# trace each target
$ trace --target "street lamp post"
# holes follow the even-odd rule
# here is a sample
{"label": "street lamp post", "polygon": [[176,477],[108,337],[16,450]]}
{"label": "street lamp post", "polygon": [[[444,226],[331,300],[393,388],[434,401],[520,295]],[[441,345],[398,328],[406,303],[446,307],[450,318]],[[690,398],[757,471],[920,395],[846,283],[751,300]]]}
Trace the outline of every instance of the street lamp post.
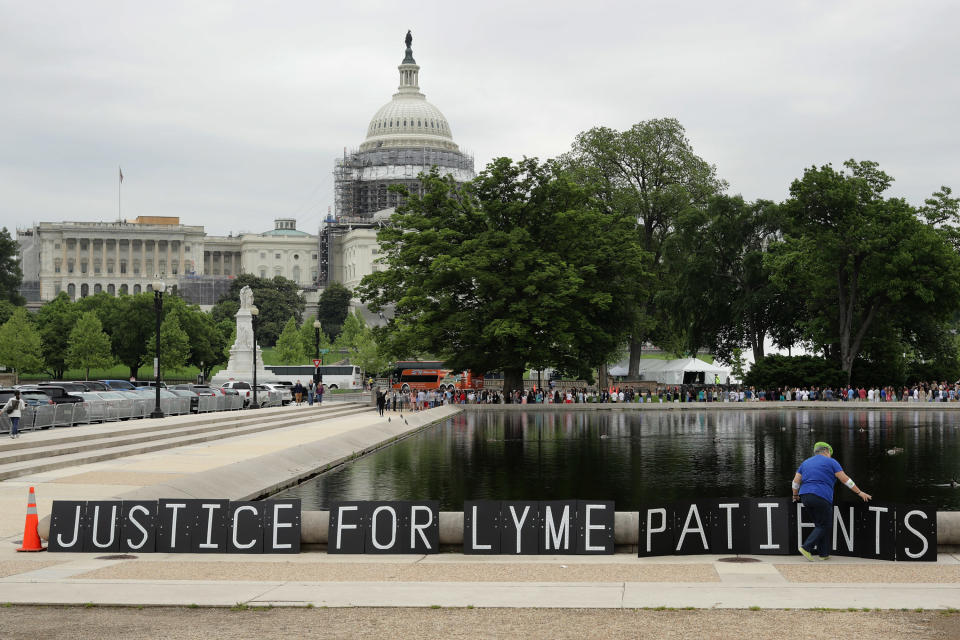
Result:
{"label": "street lamp post", "polygon": [[319,347],[320,338],[321,322],[317,318],[313,324],[315,331],[315,358],[318,359],[320,358],[320,354]]}
{"label": "street lamp post", "polygon": [[161,325],[163,302],[163,295],[166,286],[164,281],[158,279],[152,283],[154,294],[155,320],[155,353],[154,368],[156,393],[155,400],[155,408],[151,414],[151,418],[161,418],[165,416],[161,409],[160,400],[160,355]]}
{"label": "street lamp post", "polygon": [[257,322],[259,311],[257,307],[253,305],[250,310],[251,314],[251,319],[253,339],[253,351],[252,355],[253,377],[253,395],[250,407],[254,409],[259,408],[257,384],[257,336],[256,332],[257,326]]}

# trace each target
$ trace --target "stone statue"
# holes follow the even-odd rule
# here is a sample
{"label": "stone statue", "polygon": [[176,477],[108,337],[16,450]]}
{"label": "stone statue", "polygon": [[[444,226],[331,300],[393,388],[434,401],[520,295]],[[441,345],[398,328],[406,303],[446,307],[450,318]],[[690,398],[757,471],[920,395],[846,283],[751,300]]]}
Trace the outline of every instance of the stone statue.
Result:
{"label": "stone statue", "polygon": [[241,290],[239,295],[240,301],[240,309],[250,309],[253,305],[253,294],[252,289],[248,286],[244,286]]}
{"label": "stone statue", "polygon": [[406,49],[410,49],[412,45],[412,35],[410,30],[408,30],[408,31],[405,38]]}

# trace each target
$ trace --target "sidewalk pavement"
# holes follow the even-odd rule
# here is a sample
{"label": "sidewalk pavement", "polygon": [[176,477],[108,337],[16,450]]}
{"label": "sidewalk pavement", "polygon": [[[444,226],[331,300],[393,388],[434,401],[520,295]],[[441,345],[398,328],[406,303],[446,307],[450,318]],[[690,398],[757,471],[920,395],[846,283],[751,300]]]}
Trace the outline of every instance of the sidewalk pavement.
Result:
{"label": "sidewalk pavement", "polygon": [[836,559],[828,563],[807,564],[802,558],[774,556],[746,558],[755,562],[724,562],[719,555],[648,559],[624,554],[601,557],[475,557],[452,553],[427,556],[330,556],[317,551],[282,557],[193,556],[158,554],[97,556],[93,554],[35,554],[13,557],[8,548],[0,556],[0,602],[57,604],[142,605],[375,607],[668,608],[861,609],[960,609],[960,559],[950,553],[942,555],[937,563],[919,564]]}

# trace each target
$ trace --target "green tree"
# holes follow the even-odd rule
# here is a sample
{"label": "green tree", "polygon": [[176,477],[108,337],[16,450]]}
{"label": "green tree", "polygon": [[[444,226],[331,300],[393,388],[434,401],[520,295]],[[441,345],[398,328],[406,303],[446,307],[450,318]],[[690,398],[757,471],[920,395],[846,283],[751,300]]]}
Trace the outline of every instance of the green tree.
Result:
{"label": "green tree", "polygon": [[352,295],[351,291],[340,283],[334,282],[329,284],[321,294],[318,303],[318,317],[322,323],[323,329],[332,339],[337,339],[347,318]]}
{"label": "green tree", "polygon": [[631,236],[650,257],[650,278],[643,283],[647,295],[638,301],[639,312],[631,315],[637,320],[630,333],[629,375],[638,375],[642,345],[654,336],[669,333],[671,318],[657,309],[657,302],[662,293],[675,287],[672,275],[664,263],[664,243],[674,233],[678,217],[692,206],[704,208],[711,196],[726,190],[726,183],[716,177],[716,168],[695,154],[682,126],[675,118],[644,120],[623,132],[604,127],[593,128],[578,135],[570,151],[561,159],[578,181],[592,194],[605,212],[636,222]]}
{"label": "green tree", "polygon": [[66,356],[69,345],[69,337],[80,315],[79,309],[70,299],[67,293],[61,291],[54,299],[46,303],[37,311],[36,320],[43,346],[42,355],[46,368],[54,379],[62,379],[66,368]]}
{"label": "green tree", "polygon": [[89,380],[89,372],[91,368],[100,368],[112,365],[114,360],[111,350],[111,343],[108,335],[103,331],[101,323],[95,312],[89,311],[81,315],[69,335],[69,344],[66,356],[66,363],[73,368],[81,368],[85,370],[85,380]]}
{"label": "green tree", "polygon": [[296,283],[281,276],[276,276],[271,279],[259,278],[252,274],[241,274],[234,279],[228,292],[218,301],[213,310],[214,321],[219,322],[226,318],[233,320],[239,307],[239,292],[245,286],[250,286],[253,292],[254,302],[260,313],[257,325],[257,335],[258,343],[263,346],[273,346],[288,318],[292,316],[302,317],[305,305]]}
{"label": "green tree", "polygon": [[148,340],[152,342],[155,332],[154,293],[147,292],[133,295],[123,295],[114,299],[112,304],[100,311],[105,315],[100,316],[104,329],[110,336],[113,354],[119,362],[128,367],[131,377],[135,377],[140,367],[153,358],[153,351],[147,351]]}
{"label": "green tree", "polygon": [[[184,368],[188,361],[190,354],[189,335],[182,329],[178,311],[174,310],[166,314],[162,322],[160,333],[160,368],[162,374],[179,371]],[[155,335],[151,335],[146,344],[146,352],[150,354],[156,354],[156,346]]]}
{"label": "green tree", "polygon": [[232,345],[232,341],[228,342],[228,338],[214,320],[212,314],[201,311],[197,305],[187,305],[183,300],[176,296],[170,296],[165,301],[165,309],[176,310],[183,329],[188,336],[190,348],[187,364],[197,367],[201,372],[205,379],[209,379],[211,372],[214,367],[227,361],[228,357],[228,348]]}
{"label": "green tree", "polygon": [[38,371],[43,367],[42,350],[42,344],[40,336],[30,319],[25,308],[19,307],[14,313],[0,328],[0,363],[12,369],[15,373],[15,377],[19,379],[20,374]]}
{"label": "green tree", "polygon": [[276,342],[275,353],[281,364],[301,364],[304,359],[303,347],[301,337],[294,317],[290,317]]}
{"label": "green tree", "polygon": [[26,302],[19,290],[23,280],[23,275],[20,263],[18,245],[5,226],[0,231],[0,300],[5,300],[17,306],[22,306]]}
{"label": "green tree", "polygon": [[892,330],[907,344],[918,343],[912,326],[920,322],[948,322],[960,302],[960,259],[947,240],[935,227],[920,220],[915,209],[902,199],[882,197],[893,181],[875,162],[845,162],[846,172],[838,171],[829,165],[807,169],[790,187],[791,198],[784,204],[787,220],[785,237],[773,265],[773,279],[780,279],[783,289],[802,293],[809,313],[802,323],[803,335],[816,349],[838,364],[850,382],[854,365],[866,347],[881,348]]}
{"label": "green tree", "polygon": [[17,307],[17,306],[10,302],[6,300],[0,300],[0,324],[5,323],[13,314]]}
{"label": "green tree", "polygon": [[319,334],[319,345],[317,341],[317,333],[313,323],[318,319],[318,316],[314,316],[304,321],[299,330],[302,352],[311,360],[317,356],[317,349],[329,349],[331,346],[331,342],[322,325]]}
{"label": "green tree", "polygon": [[711,197],[706,207],[690,207],[677,218],[675,232],[664,241],[664,266],[671,275],[673,286],[660,292],[657,307],[665,317],[659,322],[656,342],[662,346],[671,343],[670,334],[677,333],[685,354],[694,354],[704,346],[724,362],[731,362],[735,348],[750,347],[756,362],[764,358],[764,343],[782,317],[793,323],[798,309],[782,310],[783,305],[799,299],[791,293],[785,296],[770,277],[768,262],[764,259],[770,244],[780,236],[780,208],[770,201],[745,202],[741,196],[718,195]]}
{"label": "green tree", "polygon": [[375,313],[386,305],[395,305],[395,315],[377,337],[383,341],[385,354],[401,357],[432,352],[457,370],[504,371],[504,390],[520,389],[527,362],[587,373],[614,353],[634,323],[639,295],[645,295],[644,253],[631,238],[635,220],[599,211],[587,193],[574,183],[555,163],[498,158],[462,190],[451,178],[442,178],[434,171],[421,177],[423,195],[412,195],[377,235],[386,269],[364,277],[359,293]]}

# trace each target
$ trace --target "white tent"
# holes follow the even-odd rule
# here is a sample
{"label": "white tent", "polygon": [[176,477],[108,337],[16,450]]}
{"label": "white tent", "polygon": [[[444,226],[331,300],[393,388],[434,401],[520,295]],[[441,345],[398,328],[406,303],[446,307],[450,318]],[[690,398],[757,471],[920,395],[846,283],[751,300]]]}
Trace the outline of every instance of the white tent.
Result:
{"label": "white tent", "polygon": [[[706,362],[698,358],[685,358],[671,360],[649,359],[640,359],[639,374],[643,379],[656,381],[665,384],[678,384],[691,383],[712,384],[716,383],[727,384],[731,382],[731,373],[730,369]],[[625,366],[617,365],[609,369],[611,375],[618,376],[626,376],[627,370]]]}

